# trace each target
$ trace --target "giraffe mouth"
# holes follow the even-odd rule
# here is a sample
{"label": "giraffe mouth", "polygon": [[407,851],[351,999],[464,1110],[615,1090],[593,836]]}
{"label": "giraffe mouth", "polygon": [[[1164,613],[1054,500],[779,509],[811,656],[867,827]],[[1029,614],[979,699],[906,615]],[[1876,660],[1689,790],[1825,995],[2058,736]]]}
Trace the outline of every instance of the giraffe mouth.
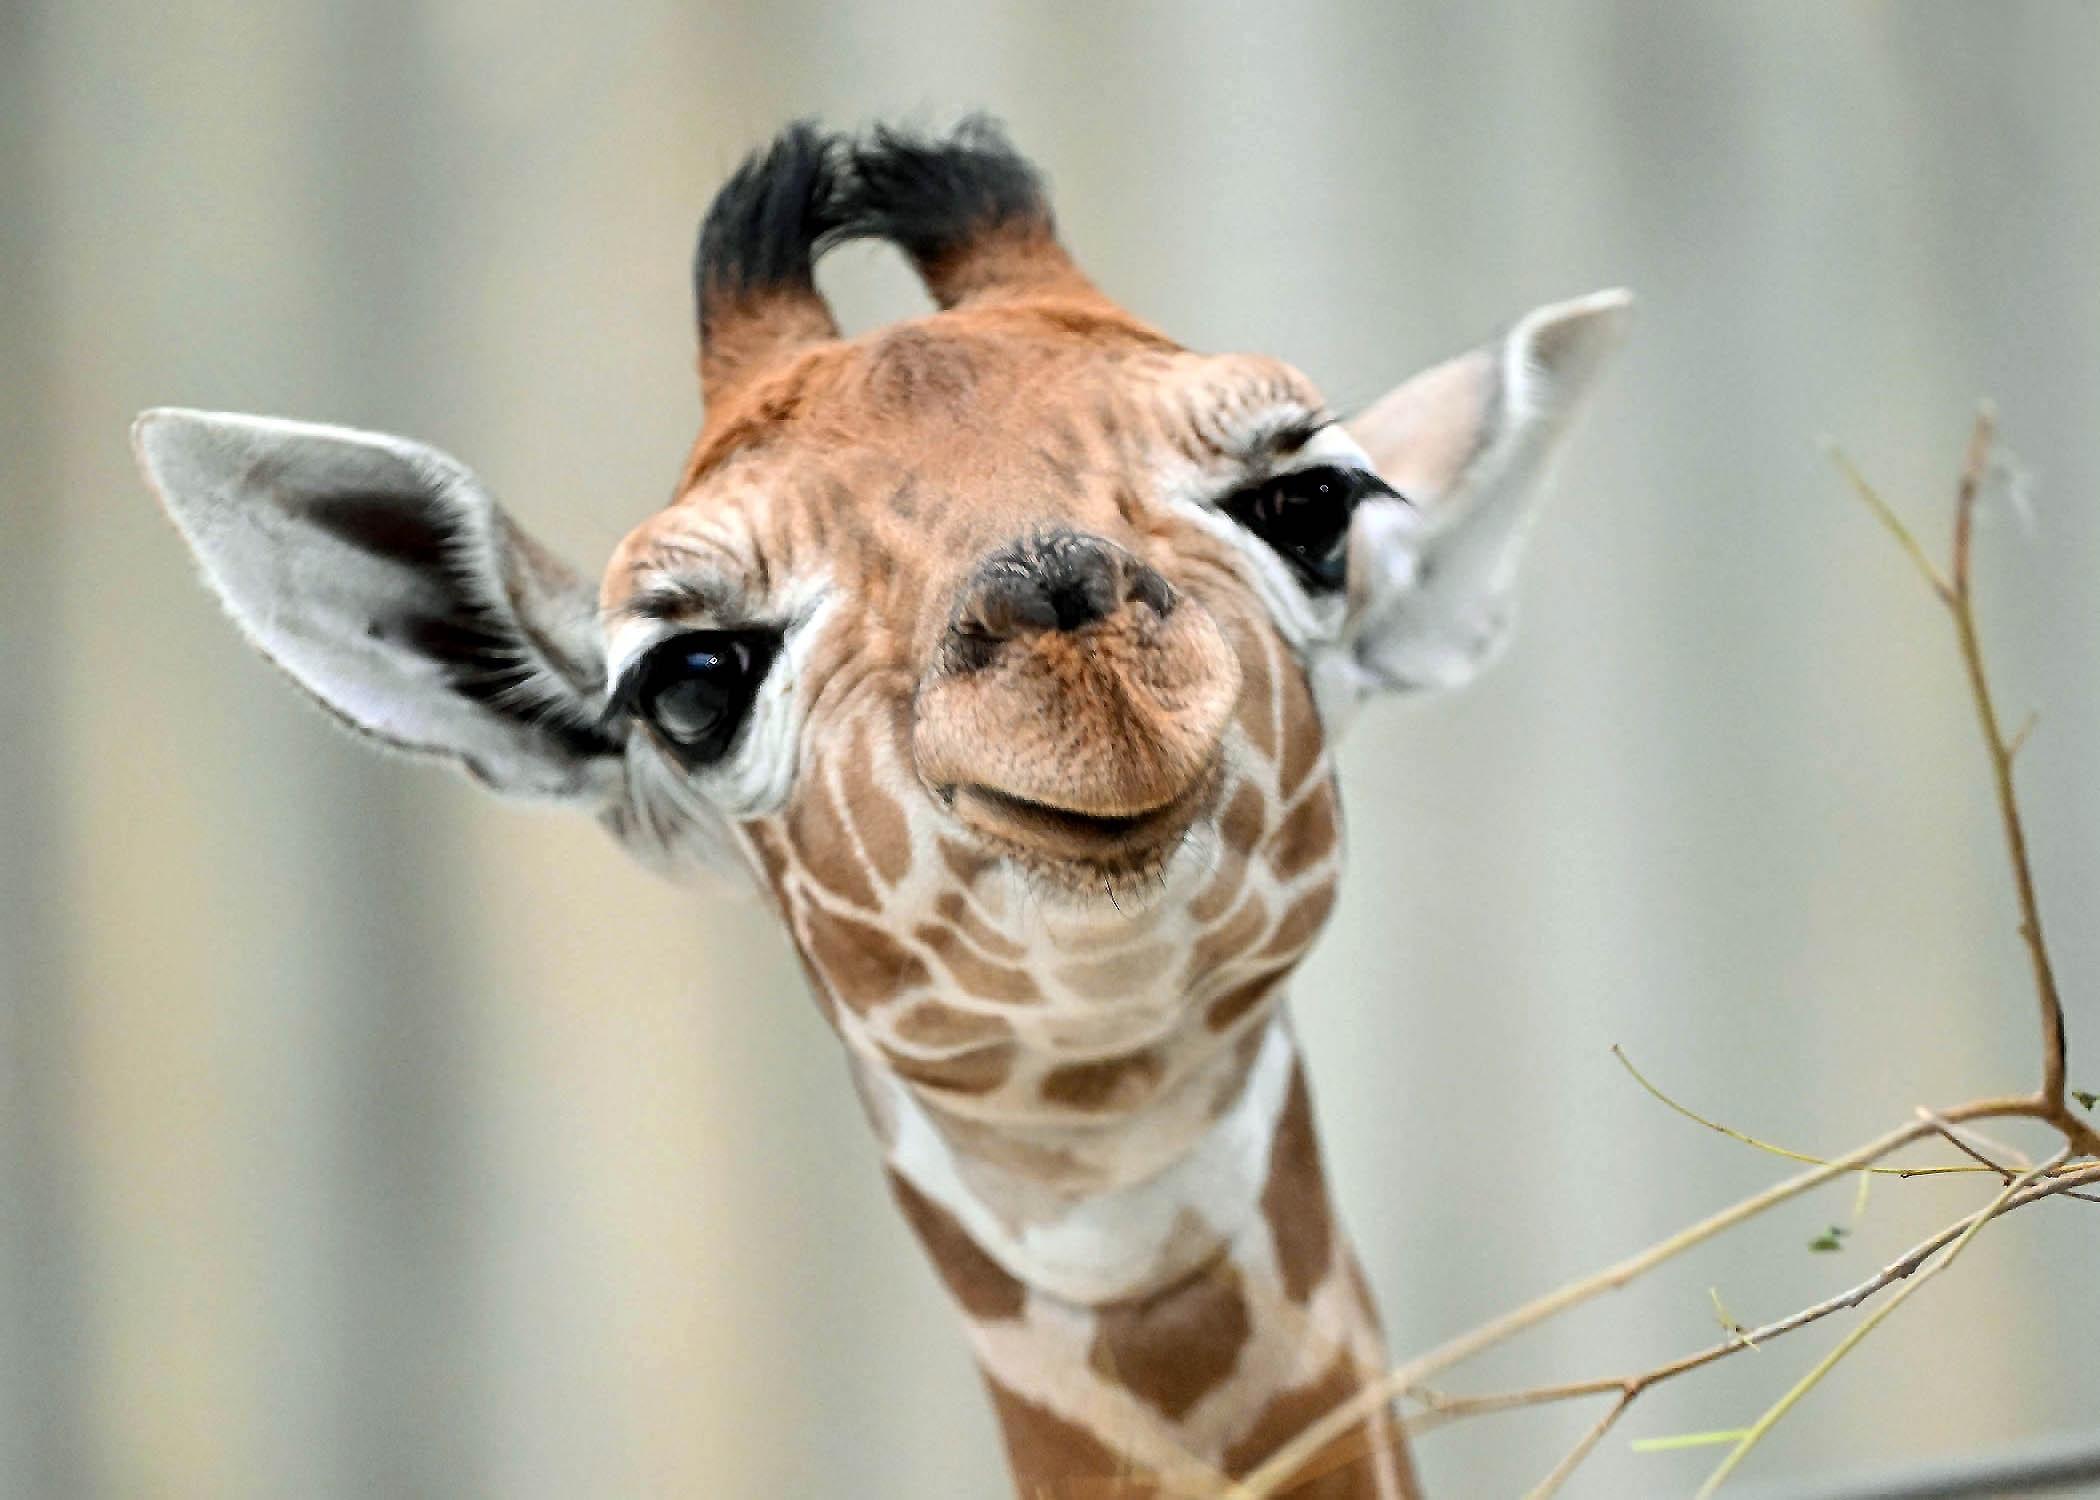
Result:
{"label": "giraffe mouth", "polygon": [[1222,779],[1222,758],[1214,754],[1187,787],[1165,802],[1132,811],[1109,814],[1088,812],[1026,798],[975,782],[949,788],[947,799],[956,815],[972,829],[1034,858],[1081,864],[1110,872],[1133,871],[1162,862],[1192,825],[1214,805]]}

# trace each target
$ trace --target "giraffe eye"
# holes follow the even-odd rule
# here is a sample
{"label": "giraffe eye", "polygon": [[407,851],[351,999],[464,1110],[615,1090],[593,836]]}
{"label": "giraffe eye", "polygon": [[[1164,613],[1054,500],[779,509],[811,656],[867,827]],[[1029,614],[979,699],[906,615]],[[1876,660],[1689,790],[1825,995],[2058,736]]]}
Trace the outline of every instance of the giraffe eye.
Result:
{"label": "giraffe eye", "polygon": [[760,630],[692,631],[670,638],[651,649],[634,672],[628,709],[649,724],[678,760],[690,768],[718,761],[733,741],[780,645],[778,633]]}
{"label": "giraffe eye", "polygon": [[1219,508],[1268,545],[1313,591],[1328,592],[1341,588],[1345,578],[1348,527],[1356,504],[1371,496],[1397,496],[1398,492],[1367,470],[1322,465],[1276,476],[1227,497]]}

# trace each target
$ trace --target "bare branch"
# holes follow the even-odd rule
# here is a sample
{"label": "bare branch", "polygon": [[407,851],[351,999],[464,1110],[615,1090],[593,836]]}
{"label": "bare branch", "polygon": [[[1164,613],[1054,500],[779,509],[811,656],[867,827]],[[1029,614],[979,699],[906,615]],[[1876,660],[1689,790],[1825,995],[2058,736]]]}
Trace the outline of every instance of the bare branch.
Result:
{"label": "bare branch", "polygon": [[1617,1421],[1638,1394],[1629,1390],[1623,1394],[1598,1420],[1542,1481],[1527,1494],[1526,1500],[1544,1500],[1556,1493]]}
{"label": "bare branch", "polygon": [[2053,1174],[2049,1164],[2031,1168],[2027,1178],[2014,1179],[2016,1191],[2002,1196],[2002,1206],[1981,1210],[1951,1223],[1915,1245],[1868,1278],[1828,1298],[1756,1328],[1740,1330],[1719,1343],[1637,1373],[1467,1396],[1415,1393],[1428,1401],[1430,1418],[1409,1421],[1411,1435],[1469,1417],[1617,1391],[1634,1394],[1749,1348],[1754,1348],[1838,1312],[1857,1307],[1893,1283],[1911,1277],[1932,1256],[1991,1215],[2002,1214],[2052,1196],[2079,1196],[2073,1189],[2100,1182],[2100,1162]]}
{"label": "bare branch", "polygon": [[1988,466],[1996,429],[1995,407],[1988,400],[1980,403],[1969,441],[1958,485],[1954,515],[1950,578],[1952,596],[1957,601],[1969,595],[1974,514]]}
{"label": "bare branch", "polygon": [[[1440,1346],[1367,1385],[1308,1426],[1242,1480],[1243,1486],[1258,1496],[1275,1492],[1322,1448],[1398,1396],[1440,1372],[1604,1292],[1618,1288],[1722,1232],[1835,1177],[1874,1162],[1931,1131],[1922,1121],[1900,1127],[1831,1163],[1812,1168],[1722,1210],[1664,1240],[1597,1273],[1562,1286]],[[2018,1111],[2030,1101],[2000,1101]]]}
{"label": "bare branch", "polygon": [[2016,758],[2031,736],[2040,721],[2038,712],[2030,710],[2021,723],[2014,731],[2006,747],[2008,756]]}
{"label": "bare branch", "polygon": [[2007,1182],[2013,1181],[2016,1172],[1986,1155],[1953,1127],[1940,1119],[1930,1111],[1921,1107],[1915,1113],[1932,1126],[1934,1130],[1958,1149]]}
{"label": "bare branch", "polygon": [[[1708,1500],[1762,1438],[1845,1357],[1907,1299],[1954,1262],[1987,1222],[2001,1214],[2015,1196],[2045,1169],[2036,1166],[2010,1184],[1983,1210],[1971,1218],[1961,1233],[1948,1244],[1940,1258],[1925,1267],[1851,1331],[1753,1424],[1736,1446],[1711,1473],[1693,1500]],[[2048,1165],[2054,1166],[2070,1153],[2067,1146]]]}
{"label": "bare branch", "polygon": [[[1620,1063],[1648,1093],[1673,1111],[1704,1127],[1771,1155],[1809,1165],[1829,1165],[1829,1160],[1768,1142],[1698,1113],[1664,1092],[1634,1066],[1621,1047],[1615,1043],[1610,1050]],[[1970,1173],[1980,1170],[2000,1171],[1986,1161],[1981,1168],[1956,1165],[1934,1165],[1901,1167],[1871,1166],[1859,1168],[1861,1172],[1904,1178],[1923,1176]],[[1945,1134],[1944,1122],[1922,1110],[1920,1114],[1936,1122],[1935,1132]]]}
{"label": "bare branch", "polygon": [[1833,443],[1826,443],[1827,452],[1862,501],[1892,535],[1943,602],[1952,598],[1952,589],[1947,579],[1931,560],[1909,528],[1853,464],[1847,455]]}

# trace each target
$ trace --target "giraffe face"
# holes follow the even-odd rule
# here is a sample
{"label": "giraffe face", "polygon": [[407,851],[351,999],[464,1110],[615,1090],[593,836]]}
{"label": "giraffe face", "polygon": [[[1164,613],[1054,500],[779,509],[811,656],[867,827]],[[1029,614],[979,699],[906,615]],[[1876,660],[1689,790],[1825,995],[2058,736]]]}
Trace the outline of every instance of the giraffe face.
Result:
{"label": "giraffe face", "polygon": [[[626,539],[603,584],[613,677],[641,732],[632,753],[660,758],[663,779],[697,785],[754,844],[828,885],[855,890],[901,861],[900,829],[914,857],[945,844],[1023,871],[1041,893],[1141,904],[1174,886],[1176,856],[1214,858],[1211,836],[1227,785],[1279,802],[1283,742],[1307,765],[1321,757],[1324,734],[1303,682],[1301,650],[1323,600],[1235,510],[1284,507],[1292,489],[1324,484],[1343,523],[1353,488],[1375,483],[1364,455],[1326,418],[1317,392],[1295,371],[1267,359],[1189,355],[1130,321],[1097,319],[1078,334],[1028,304],[989,312],[954,311],[807,354],[758,396],[798,415],[745,434],[738,448],[700,452],[684,496]],[[722,710],[738,719],[695,756],[651,709],[651,692],[677,699],[691,649],[747,634],[760,665]],[[854,831],[840,810],[873,808],[885,828]]]}
{"label": "giraffe face", "polygon": [[[1186,1119],[1147,1133],[1161,1151],[1204,1123],[1215,1100],[1182,1084],[1228,1056],[1314,937],[1332,903],[1341,841],[1324,735],[1301,654],[1326,599],[1241,515],[1281,510],[1312,474],[1341,508],[1370,470],[1303,376],[1267,358],[1195,356],[1126,320],[1089,322],[1082,335],[1026,304],[990,312],[958,310],[811,353],[754,398],[807,415],[745,433],[729,452],[702,442],[686,492],[620,547],[603,584],[615,699],[631,707],[636,787],[705,796],[762,878],[835,1024],[917,1086],[984,1116],[1079,1117],[1177,1099]],[[693,755],[650,709],[651,689],[677,697],[692,650],[737,633],[755,639],[756,681],[727,702],[742,719]],[[1062,1162],[1066,1176],[1117,1181],[1137,1168],[1123,1160]]]}
{"label": "giraffe face", "polygon": [[[179,411],[148,412],[134,430],[144,470],[244,632],[344,722],[389,746],[451,759],[499,791],[561,801],[596,816],[646,859],[729,863],[759,873],[839,1017],[880,1017],[899,1072],[963,1092],[1007,1085],[1016,1056],[1035,1070],[1014,1092],[1038,1103],[1102,1109],[1153,1093],[1231,1042],[1311,939],[1331,905],[1339,838],[1327,743],[1368,692],[1448,687],[1471,675],[1504,637],[1530,484],[1617,331],[1627,299],[1611,293],[1535,311],[1500,339],[1422,374],[1343,424],[1301,374],[1271,359],[1189,352],[1101,295],[1059,247],[1039,178],[994,131],[978,125],[933,142],[881,130],[856,141],[796,126],[741,167],[708,209],[696,265],[705,420],[673,503],[626,538],[594,588],[533,542],[460,464],[408,440],[282,420]],[[822,249],[860,235],[895,243],[921,272],[938,312],[856,338],[841,337],[812,279]],[[1152,1045],[1170,1033],[1204,1038],[1177,1055]]]}

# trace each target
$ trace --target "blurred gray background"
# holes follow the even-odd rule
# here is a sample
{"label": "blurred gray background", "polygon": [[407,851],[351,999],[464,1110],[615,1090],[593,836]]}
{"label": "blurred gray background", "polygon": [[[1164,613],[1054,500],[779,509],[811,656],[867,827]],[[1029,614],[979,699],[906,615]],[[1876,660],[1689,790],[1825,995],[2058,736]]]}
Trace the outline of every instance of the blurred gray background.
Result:
{"label": "blurred gray background", "polygon": [[[2045,710],[2021,768],[2084,1088],[2100,1087],[2100,589],[2100,12],[2088,3],[1086,5],[291,3],[15,0],[0,13],[0,1373],[0,1494],[11,1496],[992,1496],[1003,1482],[991,1423],[945,1306],[887,1201],[838,1059],[784,945],[742,900],[655,883],[590,827],[488,803],[461,779],[369,755],[238,643],[133,472],[124,429],[150,403],[253,409],[405,431],[460,453],[537,529],[589,567],[667,492],[697,421],[686,261],[699,208],[731,165],[786,119],[999,112],[1053,177],[1067,239],[1104,287],[1191,345],[1285,355],[1350,406],[1541,301],[1624,282],[1643,297],[1635,338],[1563,464],[1513,654],[1463,697],[1369,714],[1345,750],[1353,876],[1296,999],[1341,1197],[1404,1353],[1639,1246],[1787,1169],[1662,1111],[1608,1057],[1614,1041],[1685,1101],[1798,1149],[1836,1152],[1931,1103],[2027,1085],[2036,1042],[1982,765],[1945,623],[1815,446],[1834,434],[1937,540],[1975,398],[1994,395],[2035,497],[2030,528],[1998,506],[1982,539],[1981,588],[2009,711]],[[2058,1202],[2008,1220],[1873,1338],[1752,1462],[1770,1480],[2100,1423],[2100,1209]],[[1710,1285],[1752,1323],[1853,1281],[1981,1193],[1967,1181],[1884,1183],[1842,1253],[1806,1249],[1854,1203],[1833,1189],[1446,1380],[1454,1391],[1615,1372],[1707,1342]],[[1746,1423],[1839,1335],[1835,1322],[1655,1393],[1601,1448],[1575,1495],[1687,1493],[1716,1453],[1632,1454],[1628,1438]],[[1513,1495],[1542,1475],[1595,1408],[1491,1417],[1426,1439],[1425,1468],[1441,1496]],[[858,325],[917,305],[902,269],[870,249],[841,254],[824,279]]]}

